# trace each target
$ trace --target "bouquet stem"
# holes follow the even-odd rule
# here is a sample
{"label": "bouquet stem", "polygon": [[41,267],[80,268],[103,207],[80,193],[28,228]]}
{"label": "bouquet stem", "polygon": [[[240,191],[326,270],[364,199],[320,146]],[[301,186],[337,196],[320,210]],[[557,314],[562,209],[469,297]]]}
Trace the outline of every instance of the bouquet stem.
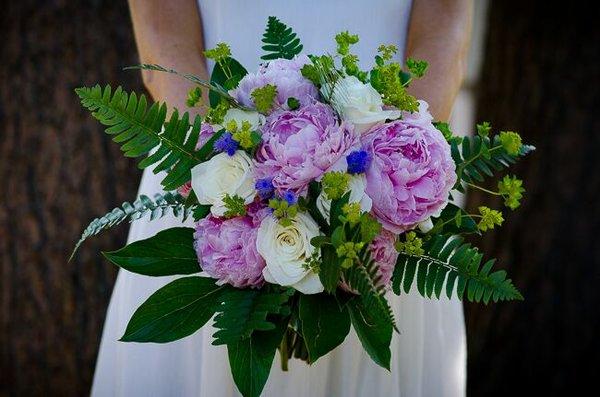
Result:
{"label": "bouquet stem", "polygon": [[288,370],[288,363],[289,359],[288,350],[288,332],[286,332],[283,337],[279,348],[280,354],[281,363],[281,367],[282,371],[287,372]]}

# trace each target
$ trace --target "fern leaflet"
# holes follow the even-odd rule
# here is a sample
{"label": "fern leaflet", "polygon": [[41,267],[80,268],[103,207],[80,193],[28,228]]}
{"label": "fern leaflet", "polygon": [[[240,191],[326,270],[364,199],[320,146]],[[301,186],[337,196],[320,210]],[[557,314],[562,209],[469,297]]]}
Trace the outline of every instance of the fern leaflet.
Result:
{"label": "fern leaflet", "polygon": [[104,89],[97,85],[91,88],[79,88],[75,90],[79,96],[84,107],[92,111],[93,116],[106,126],[106,133],[114,136],[113,140],[121,145],[121,149],[127,157],[138,157],[146,155],[153,149],[158,148],[155,152],[141,161],[138,166],[143,169],[155,164],[154,172],[166,171],[167,175],[161,182],[165,190],[173,190],[190,180],[190,169],[195,165],[203,161],[205,156],[195,150],[201,126],[201,118],[196,116],[191,126],[187,112],[180,118],[176,109],[167,123],[165,123],[167,108],[165,104],[153,103],[148,110],[146,97],[142,95],[138,96],[133,92],[129,94],[125,92],[119,86],[113,93],[111,87],[107,85]]}
{"label": "fern leaflet", "polygon": [[291,59],[302,51],[303,47],[299,39],[292,29],[273,16],[269,16],[267,26],[262,41],[265,45],[262,46],[262,50],[268,52],[260,58],[266,60],[272,60],[280,58]]}
{"label": "fern leaflet", "polygon": [[400,294],[402,289],[408,294],[416,277],[418,291],[422,296],[430,298],[435,294],[438,299],[445,286],[447,296],[451,299],[454,289],[460,300],[467,292],[467,299],[471,301],[488,303],[491,298],[496,302],[500,300],[523,300],[522,296],[515,287],[510,279],[506,279],[506,272],[502,270],[489,274],[496,260],[489,260],[481,266],[483,256],[477,249],[464,242],[461,237],[449,235],[436,235],[426,242],[423,247],[426,252],[422,255],[416,255],[400,253],[394,271],[392,288],[396,294]]}
{"label": "fern leaflet", "polygon": [[150,220],[158,219],[170,213],[177,217],[182,217],[184,221],[191,216],[196,206],[185,206],[185,200],[181,195],[168,192],[166,194],[156,194],[153,200],[143,194],[134,203],[124,202],[121,207],[115,208],[104,216],[95,219],[87,226],[72,252],[70,259],[72,259],[79,248],[87,238],[97,235],[101,232],[120,224],[126,220],[133,221],[139,219],[147,214],[150,214]]}
{"label": "fern leaflet", "polygon": [[287,315],[291,312],[287,302],[293,293],[292,289],[274,292],[264,289],[260,290],[250,289],[238,289],[230,288],[221,295],[221,304],[217,310],[218,314],[215,316],[214,327],[218,329],[214,334],[213,345],[232,344],[237,342],[241,339],[249,338],[254,330],[264,331],[275,329],[275,324],[268,320],[266,316],[274,314]]}
{"label": "fern leaflet", "polygon": [[383,318],[397,331],[394,315],[392,310],[385,296],[386,289],[385,286],[380,284],[381,277],[378,273],[378,267],[374,260],[372,259],[368,249],[363,249],[360,254],[359,260],[355,262],[354,266],[344,271],[344,279],[348,286],[360,294],[363,304],[367,310],[373,313],[377,316]]}
{"label": "fern leaflet", "polygon": [[518,158],[524,156],[536,148],[530,145],[522,145],[518,155],[512,155],[506,152],[501,143],[497,134],[492,140],[487,136],[476,135],[471,137],[465,137],[454,139],[450,142],[451,148],[451,152],[453,159],[456,164],[456,171],[458,179],[455,188],[460,191],[464,192],[463,182],[469,183],[480,182],[484,180],[484,176],[493,177],[493,171],[499,171],[510,166],[516,162]]}

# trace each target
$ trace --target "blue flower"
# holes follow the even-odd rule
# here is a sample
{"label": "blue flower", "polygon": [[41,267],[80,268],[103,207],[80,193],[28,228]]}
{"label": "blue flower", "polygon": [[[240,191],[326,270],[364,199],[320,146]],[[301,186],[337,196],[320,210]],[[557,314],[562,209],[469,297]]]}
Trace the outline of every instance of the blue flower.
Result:
{"label": "blue flower", "polygon": [[238,148],[239,142],[234,140],[231,133],[226,132],[215,141],[213,147],[216,151],[221,152],[227,152],[228,156],[233,156]]}
{"label": "blue flower", "polygon": [[296,195],[292,192],[291,191],[287,191],[283,194],[282,199],[283,200],[284,200],[289,204],[287,205],[291,206],[297,203],[297,199]]}
{"label": "blue flower", "polygon": [[350,174],[357,174],[366,172],[371,162],[371,158],[366,150],[357,150],[352,152],[346,157],[347,164],[348,166],[346,171]]}
{"label": "blue flower", "polygon": [[271,198],[274,194],[274,187],[272,183],[272,178],[265,178],[261,179],[258,179],[255,184],[255,188],[259,196],[262,200],[266,200]]}

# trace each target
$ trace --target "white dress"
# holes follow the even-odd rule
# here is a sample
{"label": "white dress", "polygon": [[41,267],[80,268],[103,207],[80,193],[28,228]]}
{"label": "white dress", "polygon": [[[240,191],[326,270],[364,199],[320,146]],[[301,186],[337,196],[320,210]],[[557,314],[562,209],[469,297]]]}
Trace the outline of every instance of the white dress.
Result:
{"label": "white dress", "polygon": [[[465,395],[466,361],[466,344],[462,303],[456,299],[426,300],[414,292],[400,297],[389,294],[401,333],[393,335],[391,372],[376,366],[363,350],[355,334],[351,332],[343,344],[311,366],[296,360],[291,359],[289,372],[282,372],[277,354],[263,396],[320,397],[461,396]],[[151,294],[173,279],[148,277],[120,271],[115,285],[104,328],[92,391],[92,396],[188,396],[211,397],[239,396],[231,376],[225,346],[211,346],[213,329],[210,324],[185,339],[167,344],[142,344],[118,342],[134,310]],[[234,56],[250,71],[258,67],[262,34],[268,15],[274,15],[293,28],[301,39],[306,53],[335,52],[334,34],[344,30],[360,35],[360,43],[353,48],[365,68],[369,66],[378,46],[382,44],[396,44],[402,53],[410,12],[410,0],[373,0],[366,2],[355,0],[199,0],[202,18],[206,49],[220,42],[229,42]],[[141,220],[134,223],[130,229],[129,242],[149,237],[162,229],[179,225],[171,217],[152,222]],[[160,190],[160,177],[146,170],[143,175],[139,193],[151,196]]]}

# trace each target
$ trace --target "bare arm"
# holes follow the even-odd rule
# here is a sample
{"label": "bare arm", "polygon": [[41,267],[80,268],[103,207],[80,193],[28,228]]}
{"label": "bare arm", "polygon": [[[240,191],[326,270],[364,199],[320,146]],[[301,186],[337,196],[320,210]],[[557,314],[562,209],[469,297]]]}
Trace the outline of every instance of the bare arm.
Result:
{"label": "bare arm", "polygon": [[[157,64],[183,72],[192,73],[204,78],[208,77],[204,54],[201,20],[196,0],[129,0],[129,6],[133,23],[135,38],[141,62]],[[180,77],[158,72],[143,71],[142,75],[145,86],[155,100],[166,101],[169,107],[175,107],[182,111],[187,109],[185,102],[191,83]]]}
{"label": "bare arm", "polygon": [[410,90],[412,94],[427,101],[430,106],[430,111],[436,120],[447,120],[450,115],[454,101],[460,87],[466,71],[466,64],[471,32],[473,0],[414,0],[412,10],[407,42],[407,57],[429,61],[430,66],[424,78],[414,81],[411,85]]}

